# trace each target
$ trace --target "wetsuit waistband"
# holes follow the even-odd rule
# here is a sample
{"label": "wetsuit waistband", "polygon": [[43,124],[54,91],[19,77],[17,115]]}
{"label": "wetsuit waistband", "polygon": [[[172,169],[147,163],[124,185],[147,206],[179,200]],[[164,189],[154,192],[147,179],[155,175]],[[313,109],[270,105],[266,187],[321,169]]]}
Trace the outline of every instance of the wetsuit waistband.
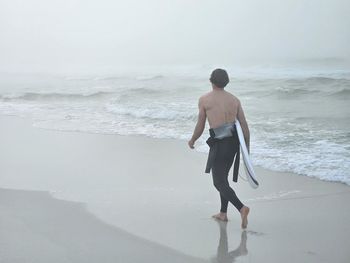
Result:
{"label": "wetsuit waistband", "polygon": [[221,139],[229,137],[231,137],[235,134],[233,134],[235,127],[235,123],[233,122],[231,123],[226,123],[216,128],[213,128],[209,129],[209,133],[211,138],[217,139]]}

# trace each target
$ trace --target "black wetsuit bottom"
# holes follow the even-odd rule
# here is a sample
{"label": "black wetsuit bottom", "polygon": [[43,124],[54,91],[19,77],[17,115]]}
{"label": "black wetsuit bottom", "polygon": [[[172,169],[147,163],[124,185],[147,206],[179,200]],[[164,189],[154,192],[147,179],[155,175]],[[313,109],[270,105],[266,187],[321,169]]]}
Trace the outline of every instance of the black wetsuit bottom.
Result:
{"label": "black wetsuit bottom", "polygon": [[212,168],[212,173],[213,181],[215,188],[219,191],[220,195],[221,203],[221,207],[220,212],[226,213],[227,211],[228,203],[231,202],[239,212],[243,206],[244,206],[237,196],[234,190],[230,186],[228,180],[228,175],[233,163],[236,152],[237,153],[239,145],[238,138],[235,136],[231,137],[228,137],[218,141],[218,150]]}

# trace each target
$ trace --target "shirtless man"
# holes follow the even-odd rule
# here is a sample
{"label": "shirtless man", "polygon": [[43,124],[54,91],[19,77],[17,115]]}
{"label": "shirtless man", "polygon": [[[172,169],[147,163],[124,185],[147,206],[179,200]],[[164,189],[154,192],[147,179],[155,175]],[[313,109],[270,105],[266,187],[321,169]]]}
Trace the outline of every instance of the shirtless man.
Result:
{"label": "shirtless man", "polygon": [[[248,223],[247,216],[248,218],[249,208],[241,203],[234,191],[230,186],[228,182],[228,174],[233,162],[235,156],[239,154],[239,143],[237,133],[235,129],[234,123],[237,117],[241,125],[246,143],[249,150],[250,135],[248,125],[239,99],[230,93],[224,90],[229,81],[228,73],[222,69],[215,69],[212,73],[210,79],[212,86],[212,91],[200,97],[198,105],[199,109],[198,120],[194,130],[192,138],[188,142],[189,147],[193,150],[195,142],[202,134],[204,130],[207,117],[211,136],[207,142],[210,147],[206,172],[212,171],[213,183],[220,194],[221,206],[220,212],[212,217],[218,220],[227,221],[227,207],[230,201],[240,213],[242,221],[241,227],[245,229]],[[238,167],[234,174],[234,181],[237,182]],[[238,163],[239,166],[239,159],[237,159]]]}

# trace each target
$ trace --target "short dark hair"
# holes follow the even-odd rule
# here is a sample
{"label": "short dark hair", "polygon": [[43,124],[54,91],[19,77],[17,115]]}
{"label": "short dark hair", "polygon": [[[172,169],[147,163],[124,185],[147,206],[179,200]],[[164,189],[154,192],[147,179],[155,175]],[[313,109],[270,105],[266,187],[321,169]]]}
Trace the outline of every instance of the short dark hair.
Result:
{"label": "short dark hair", "polygon": [[216,69],[211,73],[210,82],[216,86],[220,88],[224,88],[229,82],[229,77],[226,71],[222,69],[218,68],[219,69]]}

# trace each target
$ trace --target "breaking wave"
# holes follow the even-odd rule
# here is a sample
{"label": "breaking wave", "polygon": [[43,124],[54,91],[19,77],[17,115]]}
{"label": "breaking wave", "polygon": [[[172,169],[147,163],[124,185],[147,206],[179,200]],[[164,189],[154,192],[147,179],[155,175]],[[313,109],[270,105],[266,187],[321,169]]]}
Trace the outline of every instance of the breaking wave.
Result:
{"label": "breaking wave", "polygon": [[12,100],[26,100],[31,101],[40,100],[73,99],[78,99],[95,98],[107,96],[113,94],[113,92],[108,92],[98,91],[100,92],[80,93],[55,93],[57,92],[51,93],[40,93],[32,92],[24,93],[10,94],[6,94],[0,95],[0,99],[3,100],[7,101]]}

